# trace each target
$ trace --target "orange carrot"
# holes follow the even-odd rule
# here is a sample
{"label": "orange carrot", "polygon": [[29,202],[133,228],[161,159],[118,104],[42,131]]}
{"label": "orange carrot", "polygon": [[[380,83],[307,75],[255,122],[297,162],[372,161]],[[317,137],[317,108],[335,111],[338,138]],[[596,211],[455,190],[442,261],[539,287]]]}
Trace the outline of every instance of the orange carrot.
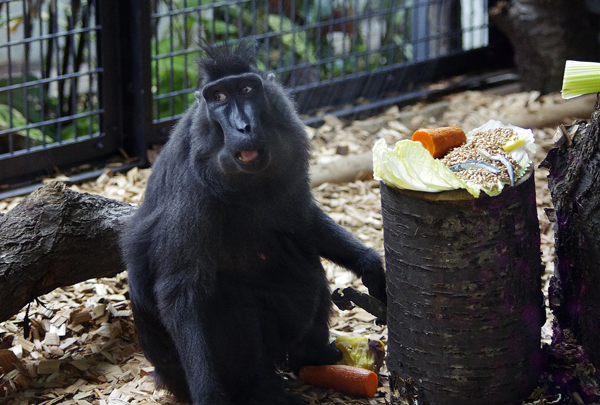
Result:
{"label": "orange carrot", "polygon": [[429,129],[418,129],[412,136],[412,141],[416,141],[421,142],[426,149],[431,153],[434,158],[440,157],[447,153],[451,149],[460,145],[466,141],[466,136],[464,132],[460,127],[453,126],[451,127],[444,127]]}
{"label": "orange carrot", "polygon": [[362,396],[372,396],[376,393],[378,384],[378,375],[372,371],[360,368],[343,365],[325,365],[323,366],[305,366],[300,369],[299,377],[308,384],[330,388],[346,393]]}

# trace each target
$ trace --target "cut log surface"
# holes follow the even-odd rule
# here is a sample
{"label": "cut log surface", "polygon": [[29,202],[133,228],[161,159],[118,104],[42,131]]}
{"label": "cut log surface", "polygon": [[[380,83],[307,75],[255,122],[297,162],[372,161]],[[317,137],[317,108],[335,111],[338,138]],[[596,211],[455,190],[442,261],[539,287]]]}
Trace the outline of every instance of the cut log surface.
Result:
{"label": "cut log surface", "polygon": [[473,198],[465,191],[426,193],[395,189],[381,184],[386,265],[388,284],[388,368],[391,373],[392,404],[481,404],[484,396],[487,404],[510,404],[526,398],[536,386],[540,370],[540,336],[545,317],[541,280],[544,270],[541,263],[539,226],[536,211],[534,177],[531,172],[513,188],[508,187],[498,196]]}
{"label": "cut log surface", "polygon": [[565,133],[558,139],[560,146],[551,150],[542,166],[550,168],[548,181],[554,207],[555,261],[555,276],[551,281],[549,292],[550,306],[561,328],[567,328],[573,331],[579,343],[583,345],[590,355],[596,368],[600,367],[600,185],[600,95],[589,122],[579,121],[566,128]]}
{"label": "cut log surface", "polygon": [[131,205],[96,195],[83,194],[67,189],[63,183],[54,181],[40,188],[27,197],[23,202],[6,214],[0,216],[0,322],[8,319],[33,299],[58,287],[67,286],[92,278],[113,276],[124,269],[119,247],[119,236],[125,220],[133,213],[135,208]]}

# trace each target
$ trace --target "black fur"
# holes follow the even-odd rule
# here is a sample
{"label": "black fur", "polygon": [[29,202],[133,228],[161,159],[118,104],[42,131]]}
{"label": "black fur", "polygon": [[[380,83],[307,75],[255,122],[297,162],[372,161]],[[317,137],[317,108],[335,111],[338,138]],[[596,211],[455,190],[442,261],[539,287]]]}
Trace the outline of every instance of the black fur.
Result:
{"label": "black fur", "polygon": [[[308,176],[309,142],[293,105],[280,86],[255,68],[252,45],[244,44],[232,50],[223,47],[208,49],[208,57],[201,60],[198,99],[176,126],[154,165],[143,203],[127,227],[123,240],[124,255],[129,273],[130,295],[141,346],[154,367],[157,380],[179,397],[198,405],[295,404],[303,401],[284,390],[275,370],[286,366],[296,371],[301,365],[333,364],[341,357],[340,352],[329,344],[330,293],[320,258],[324,257],[348,268],[361,277],[373,295],[385,302],[385,277],[379,254],[362,245],[318,208],[311,193]],[[257,157],[240,161],[241,151],[257,151]]]}

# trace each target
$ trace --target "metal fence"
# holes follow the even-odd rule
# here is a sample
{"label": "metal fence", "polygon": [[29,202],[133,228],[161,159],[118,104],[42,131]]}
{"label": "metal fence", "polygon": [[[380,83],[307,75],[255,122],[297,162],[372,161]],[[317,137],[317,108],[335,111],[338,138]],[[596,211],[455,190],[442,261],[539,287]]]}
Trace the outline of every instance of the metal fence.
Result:
{"label": "metal fence", "polygon": [[236,42],[252,36],[259,45],[259,67],[273,73],[290,91],[307,123],[313,122],[325,112],[348,115],[419,96],[418,85],[441,76],[461,73],[495,62],[493,49],[498,45],[490,34],[486,0],[152,0],[0,0],[0,189],[60,170],[115,154],[137,156],[142,163],[148,143],[165,141],[171,127],[193,101],[197,75],[195,62],[203,42]]}
{"label": "metal fence", "polygon": [[275,74],[290,90],[307,122],[319,120],[314,116],[325,111],[349,114],[373,108],[373,101],[388,99],[382,103],[392,104],[395,98],[408,98],[400,93],[417,84],[439,76],[440,61],[447,58],[448,64],[440,69],[447,74],[462,73],[468,69],[467,63],[450,63],[450,57],[489,48],[487,0],[281,0],[259,1],[255,0],[213,1],[170,0],[154,3],[152,13],[153,39],[153,122],[164,138],[172,124],[172,119],[179,117],[193,100],[196,71],[195,60],[200,49],[199,38],[212,42],[235,42],[251,36],[260,44],[260,67]]}
{"label": "metal fence", "polygon": [[[140,152],[141,131],[148,131],[151,120],[142,118],[139,92],[144,84],[150,93],[150,85],[141,83],[141,24],[144,9],[149,20],[149,8],[144,1],[92,0],[0,0],[0,191],[29,184],[49,175],[81,165],[81,170],[90,170],[97,162],[99,167],[118,150]],[[149,75],[150,40],[148,36],[147,70]]]}
{"label": "metal fence", "polygon": [[96,55],[98,34],[100,27],[97,23],[95,2],[75,2],[68,13],[63,2],[39,2],[32,8],[32,2],[18,1],[0,1],[0,116],[0,159],[28,155],[28,159],[12,159],[9,169],[3,165],[0,179],[7,177],[6,168],[16,175],[28,172],[28,166],[56,166],[64,163],[52,153],[58,146],[77,154],[72,145],[88,142],[94,143],[100,136],[102,109],[99,99],[99,79],[100,69]]}

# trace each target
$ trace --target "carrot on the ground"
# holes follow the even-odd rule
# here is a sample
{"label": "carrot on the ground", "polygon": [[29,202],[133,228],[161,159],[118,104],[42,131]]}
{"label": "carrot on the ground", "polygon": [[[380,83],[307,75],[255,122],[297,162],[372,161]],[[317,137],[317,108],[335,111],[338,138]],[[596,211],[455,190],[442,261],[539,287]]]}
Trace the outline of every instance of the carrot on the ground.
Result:
{"label": "carrot on the ground", "polygon": [[300,369],[299,377],[308,384],[334,389],[346,393],[362,396],[372,396],[376,393],[378,385],[378,375],[372,371],[360,368],[343,365],[324,365],[322,366],[305,366]]}
{"label": "carrot on the ground", "polygon": [[463,130],[459,127],[455,126],[443,127],[428,129],[418,129],[412,136],[412,141],[416,141],[421,142],[426,149],[431,153],[434,158],[440,157],[447,153],[451,149],[460,145],[466,141],[466,136]]}

